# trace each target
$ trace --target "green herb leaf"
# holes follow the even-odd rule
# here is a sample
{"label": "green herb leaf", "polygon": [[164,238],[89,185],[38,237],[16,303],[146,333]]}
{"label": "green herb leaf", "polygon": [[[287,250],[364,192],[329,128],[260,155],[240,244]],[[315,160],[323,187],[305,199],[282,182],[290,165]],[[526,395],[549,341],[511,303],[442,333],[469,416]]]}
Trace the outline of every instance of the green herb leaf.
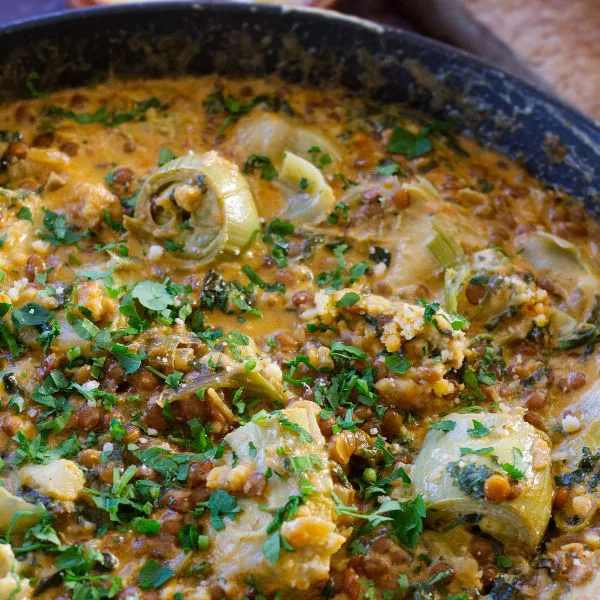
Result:
{"label": "green herb leaf", "polygon": [[282,547],[285,543],[285,541],[282,537],[280,532],[276,531],[275,533],[271,534],[263,546],[263,552],[268,561],[272,564],[274,564],[278,561],[280,553]]}
{"label": "green herb leaf", "polygon": [[191,550],[200,550],[200,537],[204,538],[206,536],[201,536],[196,526],[192,524],[186,524],[179,529],[178,536],[184,550],[188,551]]}
{"label": "green herb leaf", "polygon": [[233,519],[237,513],[241,512],[242,508],[238,504],[238,498],[229,495],[226,491],[219,489],[212,493],[208,501],[200,504],[208,508],[211,514],[211,524],[216,531],[221,531],[226,528],[222,517],[224,516]]}
{"label": "green herb leaf", "polygon": [[527,468],[527,464],[523,461],[523,453],[519,448],[513,447],[513,465],[506,463],[501,465],[502,469],[507,473],[514,479],[518,481],[519,480],[525,479],[525,472]]}
{"label": "green herb leaf", "polygon": [[161,167],[178,157],[169,149],[165,146],[161,145],[159,153],[158,162],[158,166]]}
{"label": "green herb leaf", "polygon": [[330,349],[330,355],[335,358],[339,358],[349,360],[362,360],[366,359],[366,355],[364,351],[352,345],[348,345],[341,341],[336,340],[332,342]]}
{"label": "green herb leaf", "polygon": [[135,353],[122,344],[116,343],[111,347],[111,352],[121,367],[125,368],[125,374],[128,375],[134,373],[140,368],[142,360],[141,356]]}
{"label": "green herb leaf", "polygon": [[479,438],[477,437],[482,437],[486,436],[490,434],[490,429],[486,427],[483,423],[473,419],[472,424],[473,422],[473,428],[467,429],[467,433],[472,437]]}
{"label": "green herb leaf", "polygon": [[161,564],[150,558],[142,567],[139,573],[139,585],[142,590],[155,589],[161,586],[175,574],[174,570]]}
{"label": "green herb leaf", "polygon": [[389,176],[398,175],[405,176],[402,172],[400,168],[399,164],[394,161],[390,160],[380,160],[378,165],[375,169],[375,174],[378,175]]}
{"label": "green herb leaf", "polygon": [[132,530],[145,534],[152,535],[159,533],[161,527],[160,522],[155,520],[142,517],[135,517],[130,523],[129,525]]}
{"label": "green herb leaf", "polygon": [[485,455],[489,454],[495,449],[492,447],[488,447],[477,449],[473,449],[466,447],[460,447],[460,456],[470,455],[468,454]]}
{"label": "green herb leaf", "polygon": [[384,360],[385,364],[388,369],[394,373],[402,375],[407,373],[410,367],[410,361],[408,358],[397,353],[393,354],[387,355]]}
{"label": "green herb leaf", "polygon": [[433,422],[429,424],[429,429],[433,430],[437,430],[446,432],[454,430],[456,426],[456,422],[451,420],[440,420],[442,421]]}
{"label": "green herb leaf", "polygon": [[513,562],[509,557],[504,554],[500,554],[496,559],[496,564],[499,568],[508,569],[512,567],[513,566]]}
{"label": "green herb leaf", "polygon": [[73,120],[79,124],[84,125],[94,123],[99,123],[109,127],[115,127],[127,122],[136,121],[141,121],[146,119],[145,113],[152,108],[165,110],[167,107],[160,102],[157,98],[153,97],[140,101],[132,101],[129,111],[118,113],[120,112],[110,111],[104,106],[100,107],[95,113],[78,113],[55,106],[47,106],[44,112],[44,116],[57,119],[66,119]]}
{"label": "green herb leaf", "polygon": [[425,154],[432,150],[431,140],[423,134],[416,135],[401,127],[395,127],[390,138],[387,149],[390,153],[402,154],[411,159],[416,158]]}
{"label": "green herb leaf", "polygon": [[280,283],[276,283],[270,284],[264,281],[256,272],[253,268],[248,265],[243,265],[242,270],[253,284],[268,292],[285,292],[285,286]]}
{"label": "green herb leaf", "polygon": [[53,314],[46,309],[34,302],[29,302],[19,308],[13,309],[12,316],[14,325],[18,328],[22,326],[40,326],[46,323]]}
{"label": "green herb leaf", "polygon": [[16,217],[20,219],[26,220],[30,222],[33,222],[32,212],[31,212],[30,208],[26,206],[22,206],[17,213]]}
{"label": "green herb leaf", "polygon": [[302,442],[312,442],[313,438],[311,434],[302,427],[296,423],[291,421],[280,411],[275,411],[274,413],[277,417],[281,426],[292,431],[297,434]]}
{"label": "green herb leaf", "polygon": [[360,295],[354,292],[349,292],[344,294],[340,300],[336,302],[336,306],[341,307],[350,307],[357,303],[360,299]]}
{"label": "green herb leaf", "polygon": [[40,78],[39,74],[35,70],[28,73],[26,80],[26,86],[28,91],[32,98],[39,98],[41,99],[46,98],[50,95],[48,92],[44,92],[37,89],[37,84]]}
{"label": "green herb leaf", "polygon": [[271,181],[278,177],[278,173],[269,157],[260,155],[253,154],[248,157],[244,163],[242,170],[243,174],[248,174],[256,168],[261,168],[261,179]]}
{"label": "green herb leaf", "polygon": [[65,216],[51,211],[44,208],[44,217],[43,222],[45,230],[41,232],[41,237],[45,240],[50,242],[55,245],[59,245],[63,244],[68,245],[74,244],[82,239],[88,234],[88,229],[80,233],[78,228],[67,224]]}
{"label": "green herb leaf", "polygon": [[139,301],[142,306],[151,310],[158,311],[164,310],[173,303],[173,299],[167,290],[166,285],[150,280],[146,280],[136,284],[131,292],[131,296]]}

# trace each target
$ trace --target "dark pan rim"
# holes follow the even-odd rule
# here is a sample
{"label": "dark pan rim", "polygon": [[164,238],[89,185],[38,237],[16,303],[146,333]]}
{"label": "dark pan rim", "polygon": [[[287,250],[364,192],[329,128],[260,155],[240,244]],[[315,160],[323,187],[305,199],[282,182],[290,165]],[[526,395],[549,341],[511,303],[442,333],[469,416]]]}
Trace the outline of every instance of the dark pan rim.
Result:
{"label": "dark pan rim", "polygon": [[421,45],[423,49],[445,54],[451,54],[464,64],[475,67],[483,74],[489,73],[497,76],[562,113],[570,124],[585,129],[590,129],[600,137],[600,122],[595,121],[561,99],[535,87],[522,79],[467,52],[433,39],[405,30],[375,23],[362,18],[325,9],[300,6],[288,6],[261,4],[246,4],[235,2],[202,2],[176,1],[174,2],[153,2],[91,7],[54,12],[40,17],[15,21],[0,27],[0,35],[24,33],[42,29],[49,25],[75,22],[92,19],[96,16],[108,13],[126,16],[147,12],[161,11],[178,12],[197,11],[241,13],[275,13],[286,14],[295,12],[310,16],[319,21],[342,21],[380,37],[393,37],[397,39],[405,39],[414,45]]}

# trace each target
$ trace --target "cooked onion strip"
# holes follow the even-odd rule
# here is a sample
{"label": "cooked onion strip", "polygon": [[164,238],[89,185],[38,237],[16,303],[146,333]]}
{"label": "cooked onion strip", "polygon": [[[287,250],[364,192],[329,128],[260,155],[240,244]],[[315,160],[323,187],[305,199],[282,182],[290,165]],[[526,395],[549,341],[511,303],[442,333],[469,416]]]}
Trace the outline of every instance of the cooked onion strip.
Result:
{"label": "cooked onion strip", "polygon": [[255,370],[251,371],[239,370],[232,369],[215,372],[193,373],[184,379],[185,386],[180,386],[179,390],[170,395],[167,400],[171,403],[188,397],[204,389],[211,388],[215,390],[226,388],[244,388],[245,392],[263,400],[276,402],[282,400],[282,396],[277,390],[265,377]]}

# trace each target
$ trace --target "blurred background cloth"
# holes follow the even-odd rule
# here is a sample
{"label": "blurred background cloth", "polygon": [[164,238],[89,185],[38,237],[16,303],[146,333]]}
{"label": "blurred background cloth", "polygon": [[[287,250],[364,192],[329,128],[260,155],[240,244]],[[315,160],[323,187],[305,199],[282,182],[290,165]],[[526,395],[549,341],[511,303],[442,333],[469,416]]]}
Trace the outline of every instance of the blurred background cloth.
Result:
{"label": "blurred background cloth", "polygon": [[[556,94],[596,119],[600,119],[600,0],[338,0],[337,10],[391,25],[413,30],[461,48],[503,68],[545,91]],[[68,0],[0,0],[0,24],[67,9]],[[299,4],[336,5],[336,0],[298,0]],[[295,0],[281,0],[286,4],[292,4]],[[83,0],[69,0],[75,4]]]}

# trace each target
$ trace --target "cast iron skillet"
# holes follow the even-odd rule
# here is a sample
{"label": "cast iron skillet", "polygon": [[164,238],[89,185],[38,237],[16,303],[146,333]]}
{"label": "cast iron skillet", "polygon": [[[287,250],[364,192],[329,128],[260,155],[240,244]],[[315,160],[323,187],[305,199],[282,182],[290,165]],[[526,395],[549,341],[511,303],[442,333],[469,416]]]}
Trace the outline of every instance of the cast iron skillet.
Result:
{"label": "cast iron skillet", "polygon": [[49,90],[90,84],[111,78],[152,77],[213,73],[260,76],[275,73],[289,81],[321,86],[343,85],[349,90],[388,102],[401,102],[444,119],[452,118],[467,132],[471,132],[480,140],[522,162],[535,176],[584,200],[589,211],[600,218],[600,127],[576,111],[532,88],[528,84],[459,51],[411,33],[383,27],[365,21],[319,10],[236,4],[200,4],[167,2],[89,9],[23,22],[0,29],[0,102],[27,96],[26,77],[33,69],[40,74],[39,89]]}

